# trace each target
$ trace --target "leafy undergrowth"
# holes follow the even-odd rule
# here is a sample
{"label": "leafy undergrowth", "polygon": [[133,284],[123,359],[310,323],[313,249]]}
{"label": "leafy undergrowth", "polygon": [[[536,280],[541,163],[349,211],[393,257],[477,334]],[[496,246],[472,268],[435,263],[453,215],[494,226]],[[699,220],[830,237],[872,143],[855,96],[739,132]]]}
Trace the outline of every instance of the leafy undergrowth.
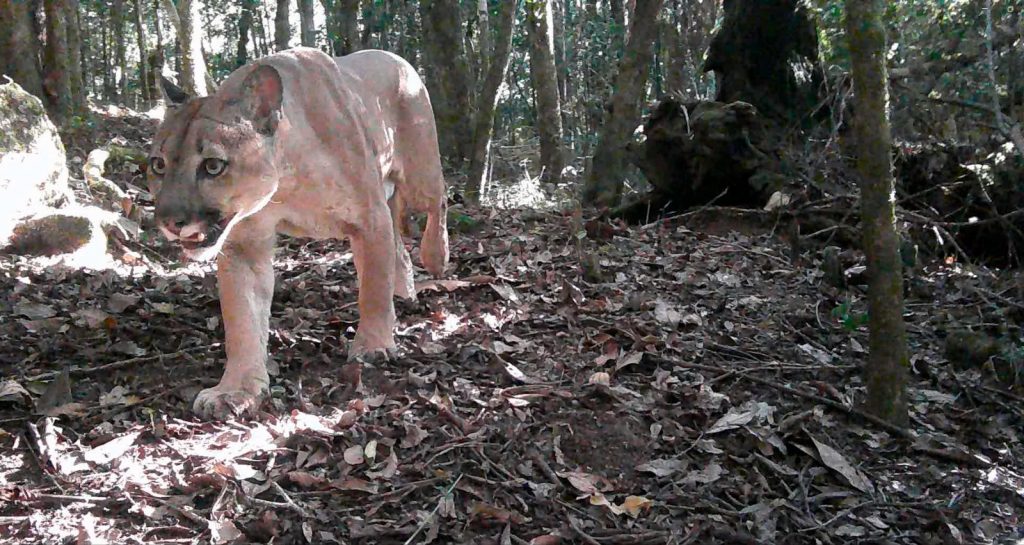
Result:
{"label": "leafy undergrowth", "polygon": [[955,326],[998,326],[1010,336],[1021,307],[999,290],[999,282],[949,265],[915,272],[907,312],[912,348],[911,435],[887,430],[852,409],[864,395],[861,371],[867,345],[862,291],[824,288],[813,254],[793,259],[790,247],[763,233],[707,235],[669,221],[647,229],[594,224],[580,243],[568,215],[511,211],[466,213],[453,224],[453,265],[444,281],[421,280],[418,302],[398,302],[400,358],[375,367],[347,365],[345,344],[357,323],[354,272],[345,243],[287,240],[279,251],[272,323],[273,397],[256,419],[200,423],[189,412],[196,391],[216,383],[224,357],[215,279],[208,266],[139,261],[118,271],[83,272],[7,259],[0,266],[0,362],[4,378],[0,401],[0,543],[580,543],[610,545],[673,543],[1004,543],[1021,537],[1024,487],[1021,434],[1024,399],[995,380],[985,365],[956,370],[946,361],[943,336]]}

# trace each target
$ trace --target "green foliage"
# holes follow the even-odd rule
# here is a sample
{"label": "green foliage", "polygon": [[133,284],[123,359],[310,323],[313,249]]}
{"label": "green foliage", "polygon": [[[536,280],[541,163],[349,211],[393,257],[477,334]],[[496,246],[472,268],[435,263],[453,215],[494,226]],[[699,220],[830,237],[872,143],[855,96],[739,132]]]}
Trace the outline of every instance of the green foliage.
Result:
{"label": "green foliage", "polygon": [[849,301],[844,301],[832,309],[831,313],[832,317],[840,323],[846,331],[851,332],[855,331],[868,324],[869,320],[868,313],[855,311]]}

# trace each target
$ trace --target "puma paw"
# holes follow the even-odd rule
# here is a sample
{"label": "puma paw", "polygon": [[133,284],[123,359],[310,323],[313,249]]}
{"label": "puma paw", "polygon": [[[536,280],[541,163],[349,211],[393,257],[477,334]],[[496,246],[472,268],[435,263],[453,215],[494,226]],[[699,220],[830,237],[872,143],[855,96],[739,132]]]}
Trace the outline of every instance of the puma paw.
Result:
{"label": "puma paw", "polygon": [[356,362],[374,364],[383,363],[391,360],[397,358],[398,354],[397,347],[393,344],[388,347],[373,349],[367,348],[365,343],[361,343],[358,338],[350,344],[347,358],[349,362]]}
{"label": "puma paw", "polygon": [[266,387],[260,387],[255,392],[239,388],[229,387],[220,384],[213,387],[202,390],[197,396],[193,404],[193,412],[203,420],[221,420],[253,413],[259,408],[267,393]]}

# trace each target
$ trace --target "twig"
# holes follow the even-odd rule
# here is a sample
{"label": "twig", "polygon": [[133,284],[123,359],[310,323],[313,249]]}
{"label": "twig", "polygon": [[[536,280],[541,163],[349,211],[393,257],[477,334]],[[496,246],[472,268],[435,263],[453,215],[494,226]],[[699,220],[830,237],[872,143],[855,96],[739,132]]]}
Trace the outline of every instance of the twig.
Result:
{"label": "twig", "polygon": [[[430,515],[422,520],[413,533],[404,543],[404,545],[410,545],[416,537],[423,529],[429,521],[433,520],[441,506],[441,502],[438,501]],[[451,495],[454,489],[462,479],[462,474],[459,474],[455,481],[450,485],[443,495],[445,497]]]}
{"label": "twig", "polygon": [[169,509],[182,516],[192,522],[203,527],[205,530],[209,525],[209,521],[203,517],[190,510],[154,496],[146,495],[147,501],[151,501]]}
{"label": "twig", "polygon": [[313,518],[311,514],[306,509],[294,502],[284,489],[280,485],[277,481],[270,480],[271,487],[285,500],[284,506],[305,518]]}
{"label": "twig", "polygon": [[[193,347],[180,350],[172,353],[152,355],[126,359],[92,367],[76,367],[69,369],[70,375],[74,377],[81,377],[105,373],[109,371],[126,367],[135,364],[161,360],[165,358],[173,358],[194,352],[201,351],[208,351],[221,346],[221,343],[213,343],[208,345]],[[52,371],[25,378],[27,381],[32,382],[53,379],[63,371]]]}
{"label": "twig", "polygon": [[574,518],[570,516],[568,520],[570,526],[583,541],[589,545],[602,545],[599,541],[585,532],[580,526],[579,522]]}
{"label": "twig", "polygon": [[548,479],[553,485],[559,485],[561,481],[555,472],[537,449],[531,447],[527,454],[530,459]]}
{"label": "twig", "polygon": [[60,504],[79,503],[107,506],[125,503],[122,499],[87,495],[44,494],[31,494],[25,498],[18,501],[26,503],[56,503]]}

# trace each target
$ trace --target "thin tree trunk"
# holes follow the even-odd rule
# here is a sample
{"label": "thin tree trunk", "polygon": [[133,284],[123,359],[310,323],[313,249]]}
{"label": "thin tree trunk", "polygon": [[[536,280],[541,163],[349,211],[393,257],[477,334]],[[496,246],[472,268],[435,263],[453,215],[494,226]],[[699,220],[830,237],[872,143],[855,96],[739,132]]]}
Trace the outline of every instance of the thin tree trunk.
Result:
{"label": "thin tree trunk", "polygon": [[339,26],[341,42],[341,50],[340,55],[347,55],[360,49],[358,26],[358,22],[360,7],[360,0],[335,0],[337,3],[337,15],[339,22]]}
{"label": "thin tree trunk", "polygon": [[178,10],[181,32],[179,36],[181,47],[181,65],[180,82],[183,89],[192,96],[206,96],[208,92],[206,73],[207,72],[201,44],[203,35],[200,16],[202,11],[202,0],[179,0]]}
{"label": "thin tree trunk", "polygon": [[909,359],[905,325],[902,314],[904,307],[899,239],[895,224],[894,182],[892,174],[891,137],[888,115],[888,94],[885,58],[885,28],[882,21],[883,3],[879,0],[849,0],[845,3],[846,23],[857,108],[853,121],[857,155],[856,170],[861,186],[861,218],[864,231],[864,246],[868,269],[869,347],[868,361],[865,369],[867,390],[866,410],[894,425],[906,426],[909,422],[906,388]]}
{"label": "thin tree trunk", "polygon": [[667,92],[683,92],[686,86],[686,77],[687,63],[682,36],[679,30],[678,21],[678,0],[673,0],[672,16],[665,19],[663,33],[667,55],[665,62],[666,84]]}
{"label": "thin tree trunk", "polygon": [[142,0],[134,0],[135,16],[135,23],[137,38],[137,44],[140,58],[139,63],[140,90],[143,98],[147,102],[153,99],[150,95],[148,82],[150,81],[147,58],[147,52],[145,28],[143,23],[144,13]]}
{"label": "thin tree trunk", "polygon": [[269,17],[266,11],[266,8],[262,0],[257,3],[257,8],[255,20],[256,35],[259,39],[255,41],[258,43],[257,56],[264,56],[270,53],[267,31]]}
{"label": "thin tree trunk", "polygon": [[316,43],[316,35],[314,21],[314,0],[298,0],[300,20],[300,33],[301,45],[309,47],[315,47]]}
{"label": "thin tree trunk", "polygon": [[83,7],[79,4],[80,9],[78,13],[79,45],[79,50],[78,54],[79,62],[79,69],[82,80],[82,90],[83,112],[88,111],[88,96],[94,93],[95,89],[94,82],[94,75],[91,67],[94,63],[92,59],[90,40],[81,39],[81,30],[88,27],[90,19],[88,15],[88,7]]}
{"label": "thin tree trunk", "polygon": [[125,13],[124,0],[113,0],[112,4],[111,23],[113,31],[113,35],[115,55],[114,61],[115,65],[114,71],[117,100],[124,102],[127,98],[127,67],[126,48],[124,32]]}
{"label": "thin tree trunk", "polygon": [[44,7],[46,18],[46,42],[44,60],[44,89],[47,96],[51,114],[57,124],[63,125],[73,116],[74,112],[71,97],[69,56],[67,34],[67,10],[66,0],[45,0]]}
{"label": "thin tree trunk", "polygon": [[628,41],[620,63],[611,100],[611,109],[600,132],[597,146],[594,153],[582,199],[587,204],[612,207],[618,204],[622,192],[626,167],[626,145],[640,119],[640,105],[646,86],[653,47],[654,38],[657,31],[657,15],[664,0],[637,0],[633,22]]}
{"label": "thin tree trunk", "polygon": [[104,100],[112,100],[115,92],[114,81],[110,60],[110,35],[109,26],[103,16],[104,14],[100,12],[101,42],[102,89],[101,95]]}
{"label": "thin tree trunk", "polygon": [[236,50],[236,66],[244,66],[248,61],[248,43],[251,29],[253,24],[255,4],[255,0],[241,0],[240,12],[237,29],[238,33],[238,38]]}
{"label": "thin tree trunk", "polygon": [[485,188],[485,179],[488,168],[498,92],[506,77],[512,45],[512,38],[515,21],[517,1],[504,1],[501,5],[497,18],[494,22],[496,33],[486,75],[478,98],[473,147],[465,195],[466,199],[472,204],[478,204],[482,190]]}
{"label": "thin tree trunk", "polygon": [[536,98],[537,122],[540,141],[540,158],[542,169],[541,179],[545,182],[556,183],[560,182],[564,161],[562,146],[562,124],[556,67],[554,57],[553,25],[551,0],[526,0],[526,16],[530,46],[531,78]]}
{"label": "thin tree trunk", "polygon": [[81,115],[87,112],[87,98],[84,86],[84,73],[82,68],[80,22],[79,13],[80,9],[79,0],[65,0],[67,28],[67,41],[69,80],[70,93],[72,111],[77,115]]}
{"label": "thin tree trunk", "polygon": [[289,18],[289,14],[290,0],[277,0],[277,8],[275,16],[275,50],[280,51],[287,49],[289,46],[291,32]]}
{"label": "thin tree trunk", "polygon": [[476,78],[478,85],[482,85],[489,72],[488,67],[492,53],[491,36],[491,31],[489,17],[488,0],[478,0],[476,9],[477,29],[478,37],[476,49],[478,53],[476,65]]}

